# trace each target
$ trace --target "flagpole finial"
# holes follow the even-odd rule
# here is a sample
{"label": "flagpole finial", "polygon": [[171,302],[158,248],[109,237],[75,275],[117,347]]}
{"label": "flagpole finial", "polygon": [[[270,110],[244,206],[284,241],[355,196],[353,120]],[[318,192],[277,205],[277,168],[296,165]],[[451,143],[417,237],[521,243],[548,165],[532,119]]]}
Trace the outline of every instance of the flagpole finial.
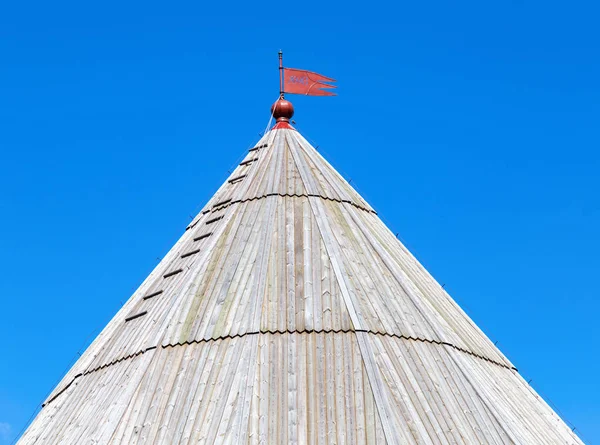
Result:
{"label": "flagpole finial", "polygon": [[294,113],[294,108],[291,102],[287,100],[280,98],[273,104],[271,108],[271,112],[273,116],[277,122],[288,122],[293,117]]}
{"label": "flagpole finial", "polygon": [[271,110],[272,116],[276,119],[276,123],[273,129],[293,129],[293,127],[288,123],[294,114],[294,108],[292,103],[282,98],[280,98],[272,105]]}

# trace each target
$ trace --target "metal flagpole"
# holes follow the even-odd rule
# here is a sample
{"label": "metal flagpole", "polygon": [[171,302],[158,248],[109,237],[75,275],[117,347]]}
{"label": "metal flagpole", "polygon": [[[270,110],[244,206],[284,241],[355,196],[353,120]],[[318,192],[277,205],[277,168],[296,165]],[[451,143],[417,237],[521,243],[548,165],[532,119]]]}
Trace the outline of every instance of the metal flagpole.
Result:
{"label": "metal flagpole", "polygon": [[279,63],[280,83],[280,98],[283,99],[284,97],[284,87],[283,83],[284,81],[283,77],[284,73],[283,74],[282,54],[282,50],[280,50],[279,53]]}

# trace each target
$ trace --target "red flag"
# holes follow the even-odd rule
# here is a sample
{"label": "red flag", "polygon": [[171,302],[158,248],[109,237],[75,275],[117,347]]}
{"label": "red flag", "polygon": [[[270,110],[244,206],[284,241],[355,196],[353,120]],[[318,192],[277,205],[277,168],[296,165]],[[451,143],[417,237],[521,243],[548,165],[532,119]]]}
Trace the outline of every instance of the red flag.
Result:
{"label": "red flag", "polygon": [[283,68],[284,72],[284,93],[297,94],[316,96],[335,96],[336,94],[324,88],[336,88],[336,86],[324,82],[335,82],[335,80],[311,71],[287,68]]}

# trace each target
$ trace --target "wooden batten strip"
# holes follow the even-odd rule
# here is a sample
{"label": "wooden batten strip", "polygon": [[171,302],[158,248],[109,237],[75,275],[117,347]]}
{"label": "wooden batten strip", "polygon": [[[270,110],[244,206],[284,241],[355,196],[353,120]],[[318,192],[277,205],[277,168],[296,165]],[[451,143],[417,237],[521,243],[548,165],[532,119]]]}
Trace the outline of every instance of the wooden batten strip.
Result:
{"label": "wooden batten strip", "polygon": [[268,144],[262,144],[264,145],[257,146],[250,149],[249,152],[251,152],[259,150],[259,149],[268,147]]}
{"label": "wooden batten strip", "polygon": [[182,253],[181,258],[185,258],[193,255],[199,253],[201,249],[198,249],[191,251],[183,254]]}
{"label": "wooden batten strip", "polygon": [[143,311],[143,312],[130,316],[125,319],[125,322],[128,322],[143,316],[147,314],[147,311]]}
{"label": "wooden batten strip", "polygon": [[154,297],[159,295],[163,293],[163,290],[159,290],[159,291],[154,292],[143,297],[143,300],[146,300]]}
{"label": "wooden batten strip", "polygon": [[222,215],[211,219],[205,222],[207,223],[204,224],[208,225],[220,220],[225,216]]}
{"label": "wooden batten strip", "polygon": [[213,204],[213,209],[220,206],[230,203],[233,200],[230,198],[217,203],[214,206]]}
{"label": "wooden batten strip", "polygon": [[248,175],[244,174],[233,178],[229,180],[227,181],[232,184],[246,177]]}
{"label": "wooden batten strip", "polygon": [[241,166],[245,166],[253,162],[258,160],[258,158],[253,158],[248,160],[247,160],[240,163],[239,165]]}
{"label": "wooden batten strip", "polygon": [[167,278],[175,275],[182,272],[184,270],[182,269],[177,269],[177,270],[170,272],[164,275],[163,278]]}
{"label": "wooden batten strip", "polygon": [[205,234],[200,236],[193,239],[194,242],[196,242],[206,238],[212,235],[214,233],[212,232]]}

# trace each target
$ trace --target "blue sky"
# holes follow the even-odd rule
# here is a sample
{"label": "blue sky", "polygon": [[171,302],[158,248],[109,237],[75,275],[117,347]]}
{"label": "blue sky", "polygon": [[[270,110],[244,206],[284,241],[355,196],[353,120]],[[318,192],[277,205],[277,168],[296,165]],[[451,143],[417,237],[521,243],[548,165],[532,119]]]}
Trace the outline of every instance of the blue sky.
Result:
{"label": "blue sky", "polygon": [[0,8],[0,263],[2,363],[0,367],[0,444],[10,443],[76,357],[108,321],[182,233],[188,221],[219,186],[238,157],[257,140],[269,118],[269,107],[278,95],[277,51],[282,48],[288,66],[311,69],[339,80],[338,98],[294,98],[297,126],[356,187],[414,253],[534,386],[589,443],[600,443],[599,285],[600,169],[600,61],[599,8],[596,3],[514,0],[506,2],[287,2],[259,4],[254,2],[101,2],[5,2]]}

